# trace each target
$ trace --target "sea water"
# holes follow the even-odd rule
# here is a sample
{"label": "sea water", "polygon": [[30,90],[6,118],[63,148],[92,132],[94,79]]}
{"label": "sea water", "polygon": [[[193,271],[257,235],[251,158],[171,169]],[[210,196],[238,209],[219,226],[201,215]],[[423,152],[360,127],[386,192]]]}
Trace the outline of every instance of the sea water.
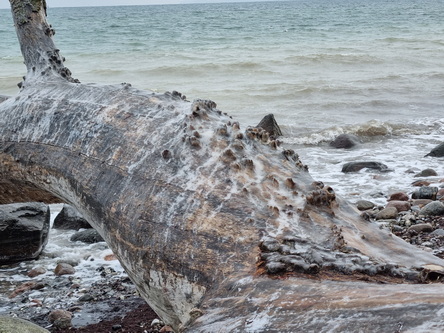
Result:
{"label": "sea water", "polygon": [[[351,200],[368,199],[384,204],[386,195],[399,190],[410,191],[414,175],[405,171],[432,168],[440,175],[434,181],[444,178],[443,158],[423,157],[435,146],[444,141],[443,129],[444,125],[444,0],[296,0],[288,2],[264,2],[69,8],[48,8],[48,20],[56,30],[55,43],[67,60],[65,64],[81,82],[112,83],[127,82],[138,88],[161,92],[176,90],[186,95],[189,100],[201,98],[214,100],[220,109],[238,120],[243,128],[256,125],[265,115],[273,112],[284,133],[284,145],[295,150],[309,169],[314,178],[332,186],[338,194]],[[11,95],[18,93],[16,83],[26,74],[9,10],[0,10],[0,94]],[[342,174],[342,164],[352,161],[377,161],[385,164],[394,171],[384,174],[364,170],[353,174]],[[357,135],[363,143],[356,148],[344,151],[330,148],[328,143],[342,132]]]}

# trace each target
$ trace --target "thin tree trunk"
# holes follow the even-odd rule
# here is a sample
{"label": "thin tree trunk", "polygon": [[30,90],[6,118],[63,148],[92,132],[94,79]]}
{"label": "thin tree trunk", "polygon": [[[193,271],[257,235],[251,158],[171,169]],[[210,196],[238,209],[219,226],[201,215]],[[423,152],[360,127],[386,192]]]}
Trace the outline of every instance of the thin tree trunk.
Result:
{"label": "thin tree trunk", "polygon": [[74,83],[51,39],[52,31],[46,21],[44,1],[11,1],[15,25],[28,72],[25,83],[18,96],[0,102],[0,178],[25,199],[31,193],[51,194],[76,207],[101,234],[119,259],[141,294],[164,321],[179,331],[200,332],[291,332],[337,330],[350,332],[363,330],[396,332],[400,327],[413,331],[422,327],[444,327],[437,314],[444,309],[444,292],[441,284],[411,284],[439,276],[444,261],[410,245],[373,224],[362,220],[352,206],[336,197],[332,189],[314,181],[295,153],[282,147],[259,129],[242,129],[238,123],[218,110],[214,102],[197,100],[190,104],[179,92],[157,94],[136,89],[127,84],[102,86]]}

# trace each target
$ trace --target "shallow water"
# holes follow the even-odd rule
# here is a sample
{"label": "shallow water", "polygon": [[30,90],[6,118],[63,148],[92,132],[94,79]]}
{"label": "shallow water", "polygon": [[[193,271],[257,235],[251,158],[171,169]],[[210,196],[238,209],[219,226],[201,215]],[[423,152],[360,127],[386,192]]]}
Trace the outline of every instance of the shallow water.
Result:
{"label": "shallow water", "polygon": [[[6,315],[11,313],[18,314],[22,313],[25,317],[31,312],[36,316],[58,308],[65,308],[77,302],[78,298],[89,290],[94,284],[103,280],[102,271],[107,272],[108,280],[128,278],[118,260],[106,261],[104,257],[113,253],[104,242],[93,244],[86,244],[79,242],[70,242],[70,237],[76,232],[72,230],[58,230],[50,228],[48,243],[44,250],[37,260],[23,262],[15,264],[0,266],[0,315]],[[27,281],[42,282],[47,286],[43,289],[23,293],[10,300],[9,295],[20,285]],[[80,326],[92,322],[96,319],[86,305],[80,314],[76,314],[73,320],[73,326]],[[58,263],[68,263],[74,266],[75,274],[71,275],[65,275],[58,277],[54,274],[54,270]],[[26,275],[31,269],[38,266],[43,267],[47,272],[31,279]],[[63,206],[62,204],[50,205],[51,213],[51,225]],[[75,283],[82,287],[78,290],[74,289],[70,291],[69,286]],[[39,308],[33,300],[39,300],[42,304]],[[103,311],[96,309],[97,315],[103,315]],[[34,309],[31,311],[25,309],[30,307]],[[106,307],[106,304],[101,304],[100,307]]]}

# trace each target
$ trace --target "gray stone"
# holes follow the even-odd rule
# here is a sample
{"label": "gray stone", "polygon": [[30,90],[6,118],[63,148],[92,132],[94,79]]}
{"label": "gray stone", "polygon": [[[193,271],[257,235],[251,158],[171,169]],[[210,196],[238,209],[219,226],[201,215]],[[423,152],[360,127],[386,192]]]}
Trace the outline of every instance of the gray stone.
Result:
{"label": "gray stone", "polygon": [[88,229],[86,230],[80,231],[74,234],[70,239],[72,241],[79,241],[85,243],[91,244],[99,242],[103,242],[104,240],[100,234],[94,229]]}
{"label": "gray stone", "polygon": [[60,212],[54,220],[53,228],[57,229],[70,230],[75,230],[92,228],[91,226],[76,209],[69,205],[65,204]]}
{"label": "gray stone", "polygon": [[357,209],[361,211],[363,211],[371,209],[375,207],[375,204],[370,201],[364,200],[359,200],[356,204]]}
{"label": "gray stone", "polygon": [[394,207],[389,207],[385,208],[376,214],[375,219],[378,220],[385,220],[396,219],[398,212],[398,210]]}
{"label": "gray stone", "polygon": [[55,275],[59,276],[64,275],[71,275],[75,273],[75,269],[69,264],[65,263],[59,263],[56,267],[54,271]]}
{"label": "gray stone", "polygon": [[392,171],[385,164],[378,162],[373,162],[371,161],[367,162],[363,161],[365,162],[350,162],[343,165],[342,172],[346,173],[353,172],[357,172],[364,168],[376,170],[381,172],[385,172]]}
{"label": "gray stone", "polygon": [[15,204],[0,205],[0,263],[8,263],[34,259],[38,257],[44,248],[47,242],[50,223],[50,214],[49,207],[42,203],[19,203]]}
{"label": "gray stone", "polygon": [[0,316],[0,332],[3,333],[49,333],[49,331],[28,321],[18,318],[13,318],[4,316]]}
{"label": "gray stone", "polygon": [[424,170],[423,170],[415,175],[414,177],[424,177],[437,176],[437,174],[435,170],[431,169],[426,169]]}
{"label": "gray stone", "polygon": [[444,155],[444,142],[434,148],[426,155],[424,156],[439,157],[443,157]]}
{"label": "gray stone", "polygon": [[434,201],[432,202],[431,202],[422,208],[419,213],[420,215],[433,216],[439,216],[444,215],[444,205],[442,202],[438,201]]}
{"label": "gray stone", "polygon": [[410,227],[408,229],[409,232],[412,231],[419,233],[424,232],[429,232],[433,231],[433,228],[431,224],[427,223],[421,223],[419,224],[413,225]]}
{"label": "gray stone", "polygon": [[444,229],[437,229],[432,232],[431,233],[430,235],[436,237],[444,237]]}
{"label": "gray stone", "polygon": [[438,187],[422,186],[416,191],[412,194],[412,199],[425,199],[436,200],[436,196],[438,191]]}
{"label": "gray stone", "polygon": [[333,141],[330,142],[330,146],[336,148],[341,148],[348,149],[353,147],[359,144],[359,139],[355,135],[349,134],[340,134],[340,135],[336,137]]}
{"label": "gray stone", "polygon": [[279,136],[282,136],[282,132],[280,128],[275,119],[273,114],[268,114],[262,119],[256,127],[261,128],[268,132],[270,137],[274,137],[275,138]]}
{"label": "gray stone", "polygon": [[412,199],[411,205],[412,207],[417,206],[415,207],[423,208],[423,207],[431,202],[433,202],[433,200],[429,199],[414,199],[413,201]]}
{"label": "gray stone", "polygon": [[392,200],[391,202],[390,200],[386,206],[387,207],[394,207],[396,208],[398,212],[407,211],[409,211],[411,207],[410,203],[408,201],[404,201]]}

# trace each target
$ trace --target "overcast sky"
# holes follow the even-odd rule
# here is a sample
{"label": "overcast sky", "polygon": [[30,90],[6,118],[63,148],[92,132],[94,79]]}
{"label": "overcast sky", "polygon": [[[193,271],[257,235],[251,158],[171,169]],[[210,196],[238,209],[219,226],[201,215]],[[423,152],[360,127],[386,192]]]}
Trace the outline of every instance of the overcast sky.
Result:
{"label": "overcast sky", "polygon": [[[94,6],[105,6],[128,5],[139,5],[162,4],[175,4],[179,3],[202,2],[221,2],[226,0],[219,1],[215,0],[176,0],[92,0],[46,0],[48,7],[71,7]],[[0,8],[9,8],[9,1],[0,1]]]}

